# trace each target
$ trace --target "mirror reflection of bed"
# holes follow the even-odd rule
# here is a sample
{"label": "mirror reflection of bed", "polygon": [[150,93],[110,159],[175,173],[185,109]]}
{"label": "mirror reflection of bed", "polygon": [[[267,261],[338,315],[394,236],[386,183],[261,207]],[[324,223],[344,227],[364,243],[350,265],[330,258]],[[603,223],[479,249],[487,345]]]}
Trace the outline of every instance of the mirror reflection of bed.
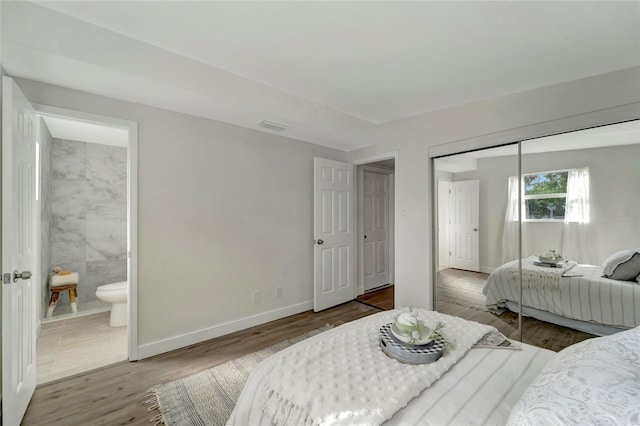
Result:
{"label": "mirror reflection of bed", "polygon": [[[634,249],[640,249],[640,165],[640,126],[638,120],[522,142],[522,223],[523,303],[522,334],[524,342],[557,351],[569,345],[596,335],[605,335],[640,324],[640,285],[635,278],[612,279],[602,277],[604,260],[627,249],[627,260],[640,261],[640,253],[632,259]],[[436,307],[438,311],[493,325],[512,338],[519,338],[518,321],[519,284],[518,255],[518,147],[517,143],[510,145],[434,159],[436,181],[437,225],[436,239],[438,271],[436,275]],[[476,215],[472,207],[464,209],[461,219],[459,200],[451,195],[450,190],[461,182],[478,181],[478,206]],[[539,266],[539,256],[552,251],[562,256],[561,263]],[[459,221],[477,229],[477,243],[470,233],[462,233],[454,226]],[[455,259],[466,255],[467,265],[462,265]],[[488,298],[483,293],[489,280]]]}

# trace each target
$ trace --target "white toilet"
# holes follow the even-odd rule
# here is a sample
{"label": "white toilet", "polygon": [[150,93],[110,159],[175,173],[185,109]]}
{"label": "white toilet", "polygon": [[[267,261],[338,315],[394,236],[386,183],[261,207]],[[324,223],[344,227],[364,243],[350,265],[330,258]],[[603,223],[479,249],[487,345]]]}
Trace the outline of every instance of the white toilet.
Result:
{"label": "white toilet", "polygon": [[108,284],[97,287],[96,292],[96,296],[101,300],[112,304],[110,319],[110,326],[112,327],[127,326],[128,282],[125,281]]}

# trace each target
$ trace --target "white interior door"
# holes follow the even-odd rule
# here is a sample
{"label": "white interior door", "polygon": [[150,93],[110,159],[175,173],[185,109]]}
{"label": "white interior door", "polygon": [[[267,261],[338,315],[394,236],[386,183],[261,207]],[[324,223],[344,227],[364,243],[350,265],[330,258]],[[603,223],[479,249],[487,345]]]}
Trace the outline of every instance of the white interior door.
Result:
{"label": "white interior door", "polygon": [[355,231],[354,226],[354,168],[351,164],[315,157],[314,162],[314,309],[317,312],[350,300],[354,299],[354,244]]}
{"label": "white interior door", "polygon": [[364,239],[363,246],[363,267],[365,291],[390,283],[389,278],[388,252],[389,248],[389,221],[388,217],[389,205],[389,180],[388,175],[368,171],[364,171],[363,222]]}
{"label": "white interior door", "polygon": [[34,280],[29,278],[27,271],[35,271],[35,245],[36,239],[34,217],[35,191],[35,150],[36,122],[35,111],[13,80],[3,76],[2,153],[3,180],[2,187],[2,260],[3,273],[2,296],[2,413],[4,425],[19,425],[35,388],[36,380],[35,354],[36,350],[35,319],[36,305]]}
{"label": "white interior door", "polygon": [[450,201],[449,203],[450,189],[450,182],[441,180],[438,180],[438,248],[438,261],[439,269],[444,269],[449,268],[450,264],[449,263],[450,252],[449,247],[449,221],[450,223],[449,213]]}
{"label": "white interior door", "polygon": [[450,182],[450,225],[449,229],[450,235],[450,267],[459,269],[463,269],[473,271],[479,271],[479,181],[477,180]]}

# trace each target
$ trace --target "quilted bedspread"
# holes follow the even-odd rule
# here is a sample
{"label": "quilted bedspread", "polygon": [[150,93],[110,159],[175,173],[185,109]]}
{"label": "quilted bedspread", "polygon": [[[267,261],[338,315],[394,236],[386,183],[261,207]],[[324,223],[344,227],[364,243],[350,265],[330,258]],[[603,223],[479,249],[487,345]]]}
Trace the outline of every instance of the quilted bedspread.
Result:
{"label": "quilted bedspread", "polygon": [[261,408],[248,410],[250,414],[244,417],[232,414],[229,424],[243,421],[251,424],[306,425],[335,424],[381,424],[433,383],[459,360],[487,332],[495,330],[493,327],[430,311],[418,310],[418,318],[433,329],[439,321],[445,323],[444,333],[455,342],[455,349],[447,349],[439,360],[431,364],[417,365],[404,364],[386,356],[379,347],[379,330],[382,325],[393,322],[400,311],[383,312],[346,324],[299,343],[284,350],[265,362],[262,368],[257,368],[247,382],[247,387],[255,387],[251,391],[251,401],[243,401],[242,394],[235,409],[240,411],[246,403]]}

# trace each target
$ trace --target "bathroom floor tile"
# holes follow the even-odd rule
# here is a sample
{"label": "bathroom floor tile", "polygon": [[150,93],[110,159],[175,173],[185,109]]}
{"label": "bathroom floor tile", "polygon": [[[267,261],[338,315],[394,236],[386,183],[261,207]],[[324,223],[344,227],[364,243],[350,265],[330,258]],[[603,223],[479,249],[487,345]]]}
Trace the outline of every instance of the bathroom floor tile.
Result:
{"label": "bathroom floor tile", "polygon": [[95,314],[42,323],[41,332],[36,344],[37,352],[36,374],[37,385],[108,365],[127,359],[127,327],[109,327],[109,311]]}

